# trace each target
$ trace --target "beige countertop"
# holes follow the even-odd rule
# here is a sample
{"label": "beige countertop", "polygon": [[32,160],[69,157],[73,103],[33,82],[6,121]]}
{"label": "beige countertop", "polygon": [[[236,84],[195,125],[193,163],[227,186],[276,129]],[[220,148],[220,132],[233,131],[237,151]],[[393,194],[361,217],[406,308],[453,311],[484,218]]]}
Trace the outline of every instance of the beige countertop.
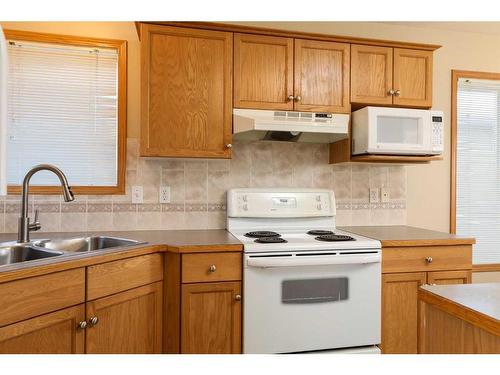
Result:
{"label": "beige countertop", "polygon": [[487,330],[500,336],[500,283],[481,283],[477,284],[436,285],[427,285],[420,287],[419,294],[419,299],[427,303],[434,305],[450,314],[467,321],[472,324]]}
{"label": "beige countertop", "polygon": [[339,229],[356,234],[375,239],[380,241],[383,247],[427,246],[444,245],[467,245],[476,243],[475,238],[463,237],[443,232],[435,231],[409,226],[351,226],[347,227],[339,227]]}
{"label": "beige countertop", "polygon": [[[159,231],[113,231],[91,232],[43,233],[31,232],[31,239],[61,239],[95,235],[99,235],[131,239],[143,242],[137,245],[113,248],[90,252],[73,253],[69,255],[64,255],[32,261],[23,262],[0,266],[0,282],[8,281],[25,277],[38,275],[72,268],[81,267],[128,257],[160,252],[173,252],[177,253],[243,251],[243,245],[226,230],[173,230]],[[17,234],[13,233],[0,234],[0,242],[16,241]]]}

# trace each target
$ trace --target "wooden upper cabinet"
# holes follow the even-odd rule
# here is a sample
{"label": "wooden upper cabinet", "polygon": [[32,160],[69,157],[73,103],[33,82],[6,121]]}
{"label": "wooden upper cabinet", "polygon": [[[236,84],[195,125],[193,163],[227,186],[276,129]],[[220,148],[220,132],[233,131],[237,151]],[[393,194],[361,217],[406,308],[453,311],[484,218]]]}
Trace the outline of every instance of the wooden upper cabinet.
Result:
{"label": "wooden upper cabinet", "polygon": [[[87,304],[86,353],[91,354],[146,354],[161,353],[162,347],[162,282],[158,282],[133,289],[89,302]],[[97,324],[92,323],[92,318],[97,318]]]}
{"label": "wooden upper cabinet", "polygon": [[417,296],[419,287],[426,283],[426,272],[421,272],[409,273],[382,274],[382,352],[388,354],[416,354],[418,350],[418,303]]}
{"label": "wooden upper cabinet", "polygon": [[288,38],[246,34],[234,34],[234,108],[241,108],[280,110],[293,110],[294,101],[288,98],[293,95],[293,38]]}
{"label": "wooden upper cabinet", "polygon": [[181,333],[181,353],[198,354],[236,354],[241,353],[241,282],[202,283],[182,284]]}
{"label": "wooden upper cabinet", "polygon": [[0,328],[0,354],[83,354],[85,343],[85,331],[77,327],[80,322],[85,320],[85,304],[75,306],[39,316],[6,326]]}
{"label": "wooden upper cabinet", "polygon": [[393,103],[396,105],[405,106],[432,107],[432,51],[428,51],[394,48],[394,76],[393,87],[396,92]]}
{"label": "wooden upper cabinet", "polygon": [[232,132],[232,73],[233,33],[198,29],[141,24],[141,93],[141,156],[225,158],[229,158]]}
{"label": "wooden upper cabinet", "polygon": [[308,40],[295,39],[294,73],[295,101],[294,109],[300,111],[329,112],[350,112],[349,91],[349,74],[350,48],[349,44]]}
{"label": "wooden upper cabinet", "polygon": [[382,105],[391,105],[393,101],[393,96],[389,93],[392,88],[393,75],[393,48],[351,44],[351,102],[356,103]]}

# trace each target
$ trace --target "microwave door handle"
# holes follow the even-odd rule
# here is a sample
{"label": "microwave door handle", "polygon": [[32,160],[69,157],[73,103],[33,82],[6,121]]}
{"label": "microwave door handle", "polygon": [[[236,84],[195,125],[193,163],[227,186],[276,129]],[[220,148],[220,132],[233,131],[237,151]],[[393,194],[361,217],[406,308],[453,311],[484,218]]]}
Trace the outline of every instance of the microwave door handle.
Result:
{"label": "microwave door handle", "polygon": [[372,254],[370,255],[346,255],[324,256],[304,256],[282,257],[273,257],[251,258],[247,258],[247,266],[260,268],[283,267],[308,266],[335,265],[366,264],[378,263],[382,260],[380,254]]}

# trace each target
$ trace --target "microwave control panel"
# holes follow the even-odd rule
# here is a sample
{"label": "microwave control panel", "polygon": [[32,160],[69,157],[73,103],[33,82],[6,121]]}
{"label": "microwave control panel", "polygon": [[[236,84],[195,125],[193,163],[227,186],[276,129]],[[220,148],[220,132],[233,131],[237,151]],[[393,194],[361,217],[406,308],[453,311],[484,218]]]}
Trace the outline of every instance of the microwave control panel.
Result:
{"label": "microwave control panel", "polygon": [[431,117],[432,139],[432,152],[444,152],[444,134],[443,115],[443,111],[431,111]]}

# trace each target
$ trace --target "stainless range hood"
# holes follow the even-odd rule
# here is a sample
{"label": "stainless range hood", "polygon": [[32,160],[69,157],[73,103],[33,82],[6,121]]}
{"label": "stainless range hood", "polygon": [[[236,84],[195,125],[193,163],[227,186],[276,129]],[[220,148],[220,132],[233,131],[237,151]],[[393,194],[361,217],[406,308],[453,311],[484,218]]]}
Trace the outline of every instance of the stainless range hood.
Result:
{"label": "stainless range hood", "polygon": [[244,109],[233,109],[233,139],[238,140],[270,140],[296,142],[330,143],[347,138],[348,134],[349,114],[320,113],[285,111],[260,110]]}

